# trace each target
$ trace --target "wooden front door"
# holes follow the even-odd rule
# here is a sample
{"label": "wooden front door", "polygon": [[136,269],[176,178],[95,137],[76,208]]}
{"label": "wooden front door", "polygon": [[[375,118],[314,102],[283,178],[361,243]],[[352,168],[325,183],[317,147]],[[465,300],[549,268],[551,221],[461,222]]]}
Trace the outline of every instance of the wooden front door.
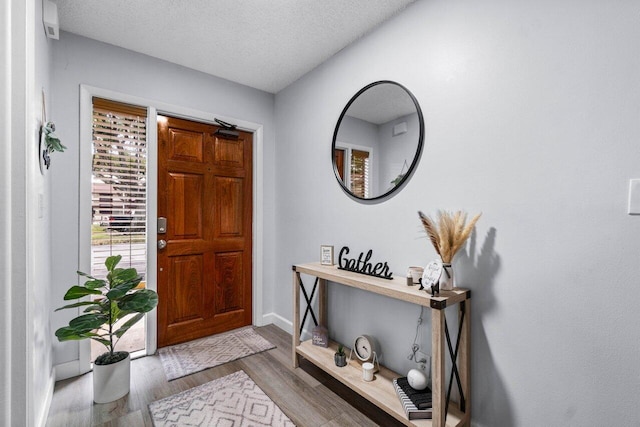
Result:
{"label": "wooden front door", "polygon": [[252,134],[240,131],[237,139],[216,135],[217,126],[175,118],[158,116],[158,217],[166,219],[166,233],[158,233],[157,240],[166,240],[166,247],[158,249],[158,346],[162,347],[252,324]]}

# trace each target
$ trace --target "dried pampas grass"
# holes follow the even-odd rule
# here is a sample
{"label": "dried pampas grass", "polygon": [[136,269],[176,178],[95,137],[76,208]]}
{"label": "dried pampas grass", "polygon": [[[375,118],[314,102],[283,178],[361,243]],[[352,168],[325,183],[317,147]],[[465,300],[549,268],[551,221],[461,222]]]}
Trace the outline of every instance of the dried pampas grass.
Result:
{"label": "dried pampas grass", "polygon": [[467,223],[467,213],[461,211],[451,212],[440,210],[437,215],[436,221],[419,211],[418,213],[424,228],[436,251],[444,263],[450,263],[457,252],[463,245],[470,234],[482,213],[477,214]]}

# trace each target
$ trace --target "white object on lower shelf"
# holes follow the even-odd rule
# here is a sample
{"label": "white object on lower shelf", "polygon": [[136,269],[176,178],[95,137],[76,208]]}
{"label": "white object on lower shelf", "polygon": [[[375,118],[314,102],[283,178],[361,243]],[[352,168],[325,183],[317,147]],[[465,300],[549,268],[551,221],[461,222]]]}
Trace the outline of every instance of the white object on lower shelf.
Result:
{"label": "white object on lower shelf", "polygon": [[428,384],[428,379],[426,374],[424,371],[417,369],[411,369],[407,375],[407,379],[411,387],[416,390],[423,390],[427,388]]}
{"label": "white object on lower shelf", "polygon": [[372,381],[374,376],[374,367],[373,363],[367,362],[362,365],[363,367],[363,380],[366,381]]}

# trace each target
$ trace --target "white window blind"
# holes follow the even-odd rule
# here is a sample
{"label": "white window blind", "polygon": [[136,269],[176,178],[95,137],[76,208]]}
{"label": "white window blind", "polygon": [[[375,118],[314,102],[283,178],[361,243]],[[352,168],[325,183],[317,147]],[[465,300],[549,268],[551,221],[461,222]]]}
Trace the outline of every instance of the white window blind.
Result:
{"label": "white window blind", "polygon": [[364,161],[364,192],[365,192],[364,196],[365,198],[369,198],[370,197],[371,179],[370,163],[370,158],[367,156]]}
{"label": "white window blind", "polygon": [[92,274],[102,278],[105,273],[104,260],[111,255],[123,255],[119,267],[135,267],[141,275],[146,273],[146,165],[147,157],[146,134],[146,109],[93,97],[93,136],[92,189]]}

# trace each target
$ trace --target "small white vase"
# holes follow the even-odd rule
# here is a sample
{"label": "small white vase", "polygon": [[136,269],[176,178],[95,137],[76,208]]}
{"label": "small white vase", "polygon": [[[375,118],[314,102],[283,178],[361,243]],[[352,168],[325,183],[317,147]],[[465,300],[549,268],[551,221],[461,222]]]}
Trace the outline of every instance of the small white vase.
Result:
{"label": "small white vase", "polygon": [[446,291],[454,289],[454,274],[453,269],[451,263],[443,263],[443,267],[439,282],[439,291]]}
{"label": "small white vase", "polygon": [[130,389],[130,355],[128,354],[126,358],[118,362],[106,365],[98,365],[94,363],[93,374],[94,403],[108,403],[119,399],[129,393]]}

